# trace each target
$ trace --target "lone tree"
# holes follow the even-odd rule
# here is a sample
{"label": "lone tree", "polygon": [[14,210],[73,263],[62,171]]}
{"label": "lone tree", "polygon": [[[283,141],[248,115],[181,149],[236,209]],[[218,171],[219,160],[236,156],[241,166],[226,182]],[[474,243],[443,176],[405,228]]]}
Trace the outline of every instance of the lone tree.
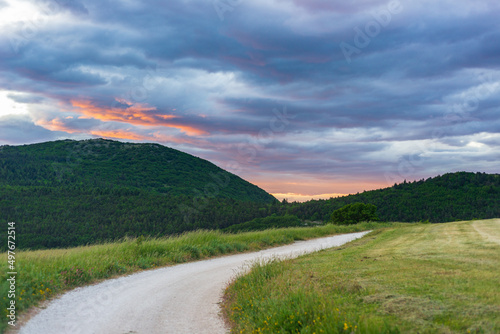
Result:
{"label": "lone tree", "polygon": [[332,213],[331,220],[333,223],[341,225],[347,225],[354,224],[365,221],[378,221],[378,218],[376,214],[377,207],[372,204],[357,203],[353,203],[336,210]]}

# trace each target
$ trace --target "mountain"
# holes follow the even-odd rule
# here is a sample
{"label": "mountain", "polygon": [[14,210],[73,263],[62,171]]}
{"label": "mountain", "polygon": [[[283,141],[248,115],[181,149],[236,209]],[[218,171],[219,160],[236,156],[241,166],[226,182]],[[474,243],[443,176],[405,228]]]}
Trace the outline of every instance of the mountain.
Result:
{"label": "mountain", "polygon": [[378,208],[378,217],[383,221],[417,222],[426,220],[436,223],[448,222],[460,220],[500,218],[500,174],[457,172],[422,180],[397,184],[388,188],[364,192],[358,194],[326,200],[311,201],[303,203],[291,203],[286,206],[285,213],[295,215],[301,219],[328,221],[333,211],[345,205],[358,202],[373,204]]}
{"label": "mountain", "polygon": [[133,144],[100,139],[79,141],[67,140],[20,146],[0,146],[0,222],[15,221],[19,238],[18,247],[25,248],[66,247],[111,240],[127,236],[152,235],[166,235],[201,228],[216,229],[267,215],[267,211],[258,209],[278,203],[275,198],[258,187],[222,169],[207,161],[158,144]]}
{"label": "mountain", "polygon": [[212,196],[265,203],[269,203],[275,200],[270,194],[235,175],[225,171],[206,160],[157,144],[133,144],[101,139],[79,141],[67,140],[20,146],[2,146],[0,152],[0,185],[38,187],[58,187],[62,186],[83,187],[96,187],[106,189],[125,187],[150,191],[163,194],[178,195],[198,195],[207,193]]}

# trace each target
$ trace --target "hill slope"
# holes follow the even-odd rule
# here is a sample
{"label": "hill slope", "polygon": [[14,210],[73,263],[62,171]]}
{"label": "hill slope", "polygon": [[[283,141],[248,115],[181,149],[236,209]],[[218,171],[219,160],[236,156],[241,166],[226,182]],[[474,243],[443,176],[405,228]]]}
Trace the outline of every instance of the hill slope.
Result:
{"label": "hill slope", "polygon": [[197,195],[206,192],[218,197],[266,203],[272,202],[274,198],[263,190],[233,174],[229,173],[207,161],[179,151],[157,144],[133,144],[101,139],[78,141],[67,140],[20,146],[2,146],[0,153],[0,185],[58,187],[63,186],[73,186],[107,188],[127,187],[174,195]]}
{"label": "hill slope", "polygon": [[460,220],[469,220],[477,218],[486,219],[500,217],[500,175],[496,174],[457,172],[422,180],[397,184],[389,188],[370,191],[344,197],[301,203],[292,203],[287,206],[287,213],[295,215],[302,219],[319,220],[328,221],[333,211],[347,204],[362,202],[377,205],[379,218],[383,221],[415,222],[425,220],[436,223]]}
{"label": "hill slope", "polygon": [[256,186],[202,159],[156,144],[131,144],[99,139],[97,140],[75,141],[68,140],[21,146],[3,146],[0,150],[0,222],[16,221],[19,238],[18,247],[25,248],[66,247],[117,239],[126,236],[152,235],[158,236],[202,228],[215,229],[246,221],[268,213],[257,209],[277,202],[272,196]]}

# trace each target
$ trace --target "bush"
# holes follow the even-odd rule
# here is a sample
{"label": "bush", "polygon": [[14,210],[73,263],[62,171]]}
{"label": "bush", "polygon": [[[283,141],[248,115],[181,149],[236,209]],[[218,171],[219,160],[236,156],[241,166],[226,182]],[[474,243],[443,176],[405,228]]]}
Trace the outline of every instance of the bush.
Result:
{"label": "bush", "polygon": [[371,204],[358,203],[354,203],[345,206],[333,212],[331,217],[331,221],[336,224],[343,225],[347,225],[356,224],[360,222],[378,221],[378,218],[376,214],[377,208],[375,205]]}

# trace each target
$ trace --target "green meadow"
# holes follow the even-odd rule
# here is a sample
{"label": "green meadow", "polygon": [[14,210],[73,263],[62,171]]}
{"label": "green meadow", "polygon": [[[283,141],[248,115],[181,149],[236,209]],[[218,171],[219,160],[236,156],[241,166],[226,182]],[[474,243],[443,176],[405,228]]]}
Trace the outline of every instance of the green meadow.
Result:
{"label": "green meadow", "polygon": [[500,333],[500,219],[439,224],[417,224],[376,230],[363,238],[344,246],[285,261],[272,261],[266,264],[255,264],[249,274],[239,277],[226,290],[224,312],[233,333]]}
{"label": "green meadow", "polygon": [[[63,292],[73,288],[98,282],[105,279],[144,270],[233,253],[253,251],[302,240],[336,234],[363,231],[391,225],[379,223],[362,223],[357,225],[347,226],[325,225],[324,226],[266,230],[266,231],[230,234],[214,231],[199,231],[186,233],[178,236],[165,238],[147,238],[125,239],[112,243],[66,249],[57,249],[16,252],[16,268],[18,273],[16,284],[16,307],[18,316],[28,309]],[[8,299],[7,268],[7,253],[2,253],[1,258],[4,264],[0,270],[2,281],[0,286],[2,299],[2,317],[6,320]],[[0,333],[7,327],[7,321],[1,321]]]}

